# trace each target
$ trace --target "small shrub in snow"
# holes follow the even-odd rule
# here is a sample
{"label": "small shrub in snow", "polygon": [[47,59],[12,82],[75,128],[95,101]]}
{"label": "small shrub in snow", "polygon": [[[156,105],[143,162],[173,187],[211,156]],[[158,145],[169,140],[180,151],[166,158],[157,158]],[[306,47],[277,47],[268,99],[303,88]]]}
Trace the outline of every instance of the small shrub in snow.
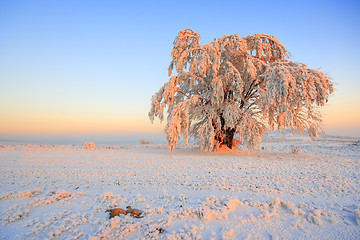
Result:
{"label": "small shrub in snow", "polygon": [[291,153],[294,154],[300,153],[299,152],[299,148],[298,147],[294,147],[294,145],[291,149]]}
{"label": "small shrub in snow", "polygon": [[96,149],[96,145],[92,142],[86,142],[85,145],[85,149],[93,150]]}
{"label": "small shrub in snow", "polygon": [[146,145],[153,144],[151,143],[153,142],[149,141],[143,139],[140,139],[140,144],[142,145]]}

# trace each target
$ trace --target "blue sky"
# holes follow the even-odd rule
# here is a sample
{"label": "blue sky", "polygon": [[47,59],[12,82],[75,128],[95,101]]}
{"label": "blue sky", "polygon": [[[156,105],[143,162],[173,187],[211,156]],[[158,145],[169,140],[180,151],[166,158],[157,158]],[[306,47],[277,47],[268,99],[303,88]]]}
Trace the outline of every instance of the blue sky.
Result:
{"label": "blue sky", "polygon": [[157,122],[152,126],[147,118],[151,97],[168,79],[167,72],[173,41],[179,30],[191,28],[200,34],[202,43],[206,43],[225,34],[237,33],[242,36],[258,33],[264,33],[276,36],[292,54],[291,60],[307,64],[311,68],[320,69],[329,75],[333,80],[336,90],[326,107],[322,109],[325,129],[328,133],[360,136],[360,97],[358,93],[360,86],[360,78],[357,72],[360,65],[360,3],[356,1],[255,1],[51,1],[0,1],[0,135],[56,134],[121,133],[161,132],[164,125]]}

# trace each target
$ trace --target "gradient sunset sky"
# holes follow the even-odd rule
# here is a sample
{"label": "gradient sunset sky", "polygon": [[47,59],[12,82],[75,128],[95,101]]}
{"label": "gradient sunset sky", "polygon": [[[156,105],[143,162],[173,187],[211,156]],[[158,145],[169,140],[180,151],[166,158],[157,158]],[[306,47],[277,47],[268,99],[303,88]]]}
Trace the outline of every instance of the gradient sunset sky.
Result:
{"label": "gradient sunset sky", "polygon": [[323,70],[331,78],[335,85],[335,93],[330,98],[328,105],[322,109],[324,128],[328,134],[360,136],[360,32],[360,1],[169,1],[27,1],[5,0],[0,2],[0,137],[57,134],[106,134],[129,133],[161,133],[164,126],[157,121],[152,125],[147,116],[152,95],[168,80],[167,72],[173,41],[180,29],[191,28],[200,34],[202,44],[207,43],[226,34],[238,33],[241,37],[257,33],[264,33],[276,36],[286,47],[291,54],[291,60],[307,64],[311,68]]}

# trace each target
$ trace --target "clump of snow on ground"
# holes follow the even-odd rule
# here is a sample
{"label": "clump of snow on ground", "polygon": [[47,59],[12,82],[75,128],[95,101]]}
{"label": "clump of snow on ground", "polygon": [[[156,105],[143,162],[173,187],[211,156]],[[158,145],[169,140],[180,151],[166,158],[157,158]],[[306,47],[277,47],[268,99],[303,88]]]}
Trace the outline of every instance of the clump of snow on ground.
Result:
{"label": "clump of snow on ground", "polygon": [[[98,146],[90,152],[80,145],[63,146],[45,145],[3,145],[0,149],[0,239],[46,238],[51,239],[136,239],[140,238],[175,239],[289,239],[297,238],[355,239],[360,237],[360,150],[354,139],[323,136],[316,141],[311,141],[306,137],[275,134],[265,137],[260,149],[252,153],[226,149],[213,153],[201,153],[195,148],[178,148],[171,154],[165,145]],[[110,219],[106,210],[113,208],[126,208],[127,205],[140,210],[142,218],[121,215]]]}

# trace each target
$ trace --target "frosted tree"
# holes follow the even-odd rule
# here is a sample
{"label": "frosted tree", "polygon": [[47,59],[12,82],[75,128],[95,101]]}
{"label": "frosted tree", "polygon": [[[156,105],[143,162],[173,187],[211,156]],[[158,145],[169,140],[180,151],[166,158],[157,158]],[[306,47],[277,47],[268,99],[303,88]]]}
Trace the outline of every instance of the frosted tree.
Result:
{"label": "frosted tree", "polygon": [[284,45],[280,43],[276,37],[264,34],[256,34],[240,38],[238,34],[226,35],[202,46],[199,41],[200,35],[189,28],[179,32],[174,42],[174,46],[171,53],[172,59],[169,68],[169,79],[153,97],[149,116],[152,122],[158,116],[162,122],[167,108],[167,124],[165,130],[170,151],[172,151],[181,137],[185,138],[187,144],[190,136],[199,140],[201,151],[214,151],[222,145],[232,148],[234,143],[245,144],[248,149],[253,150],[258,146],[267,130],[276,130],[290,129],[302,132],[306,131],[312,138],[316,138],[321,120],[316,107],[324,105],[333,91],[333,85],[328,77],[321,71],[310,69],[304,64],[298,63],[288,60],[288,53]]}

